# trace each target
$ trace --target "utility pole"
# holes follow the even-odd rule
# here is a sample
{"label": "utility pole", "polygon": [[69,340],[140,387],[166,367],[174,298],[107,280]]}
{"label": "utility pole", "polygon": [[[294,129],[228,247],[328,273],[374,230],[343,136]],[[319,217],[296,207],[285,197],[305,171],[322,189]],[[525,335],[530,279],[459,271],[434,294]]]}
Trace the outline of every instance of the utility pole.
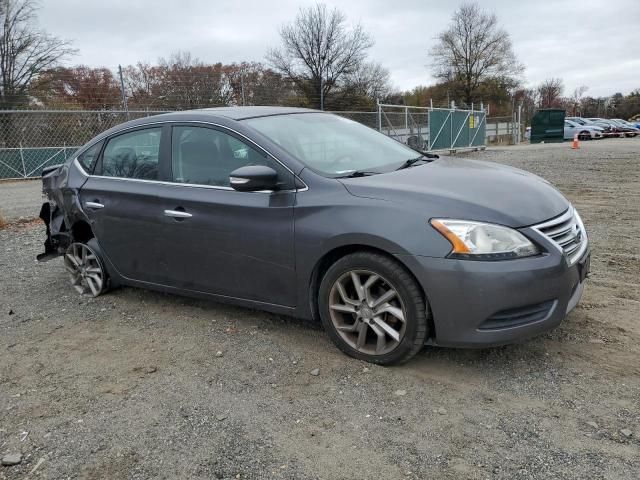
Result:
{"label": "utility pole", "polygon": [[320,71],[320,110],[324,110],[324,99],[323,86],[323,82],[324,64],[326,57],[324,54],[321,58],[322,61]]}
{"label": "utility pole", "polygon": [[245,106],[245,100],[244,81],[244,70],[241,70],[241,90],[242,102],[242,106]]}
{"label": "utility pole", "polygon": [[118,65],[118,67],[120,82],[122,98],[123,108],[125,109],[126,115],[127,120],[129,120],[129,114],[126,95],[124,85],[122,70],[121,65]]}

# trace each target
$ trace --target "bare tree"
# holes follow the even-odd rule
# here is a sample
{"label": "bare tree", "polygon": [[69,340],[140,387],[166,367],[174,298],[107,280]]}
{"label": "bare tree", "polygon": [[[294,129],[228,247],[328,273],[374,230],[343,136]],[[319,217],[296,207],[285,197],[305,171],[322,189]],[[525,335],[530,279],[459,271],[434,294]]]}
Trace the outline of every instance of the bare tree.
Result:
{"label": "bare tree", "polygon": [[42,72],[53,67],[66,56],[75,53],[68,42],[49,35],[34,26],[38,4],[35,0],[0,0],[0,21],[2,29],[0,39],[0,108],[5,109],[14,108],[26,102],[28,88],[32,81]]}
{"label": "bare tree", "polygon": [[346,76],[344,88],[358,95],[369,98],[375,102],[376,99],[382,99],[386,97],[390,94],[392,89],[389,70],[378,63],[372,62],[363,62],[356,71]]}
{"label": "bare tree", "polygon": [[581,103],[582,98],[589,88],[585,84],[574,89],[574,91],[571,97],[571,100],[573,108],[573,116],[580,116],[581,107],[582,101]]}
{"label": "bare tree", "polygon": [[435,69],[435,77],[448,82],[453,82],[459,85],[464,101],[468,104],[481,99],[476,98],[477,91],[482,83],[490,79],[511,83],[520,76],[525,68],[518,61],[513,50],[509,34],[499,26],[496,15],[487,13],[476,3],[465,3],[454,13],[451,24],[448,29],[440,33],[437,38],[438,42],[430,51]]}
{"label": "bare tree", "polygon": [[348,28],[345,15],[337,9],[329,11],[324,3],[300,9],[294,21],[281,27],[280,32],[282,48],[269,50],[267,57],[274,69],[293,82],[304,94],[312,105],[320,106],[320,89],[325,98],[348,75],[355,73],[365,59],[367,50],[373,45],[373,41],[360,25]]}
{"label": "bare tree", "polygon": [[563,106],[564,102],[562,98],[562,94],[564,89],[563,81],[559,78],[551,78],[542,82],[537,88],[539,103],[539,108],[558,108]]}

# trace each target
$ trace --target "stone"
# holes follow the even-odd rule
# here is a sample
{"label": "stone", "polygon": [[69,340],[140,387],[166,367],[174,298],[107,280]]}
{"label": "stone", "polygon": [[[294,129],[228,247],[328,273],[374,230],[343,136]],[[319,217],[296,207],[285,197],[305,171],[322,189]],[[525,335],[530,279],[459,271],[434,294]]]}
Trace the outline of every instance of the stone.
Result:
{"label": "stone", "polygon": [[320,373],[320,369],[318,368],[316,368],[310,371],[310,375],[314,376],[318,376]]}
{"label": "stone", "polygon": [[1,462],[3,466],[12,466],[20,464],[22,461],[22,455],[19,453],[10,453],[2,457]]}
{"label": "stone", "polygon": [[396,390],[394,393],[394,395],[399,396],[405,396],[407,392],[406,390]]}
{"label": "stone", "polygon": [[623,435],[627,438],[630,438],[633,434],[633,432],[629,429],[621,429],[620,432]]}

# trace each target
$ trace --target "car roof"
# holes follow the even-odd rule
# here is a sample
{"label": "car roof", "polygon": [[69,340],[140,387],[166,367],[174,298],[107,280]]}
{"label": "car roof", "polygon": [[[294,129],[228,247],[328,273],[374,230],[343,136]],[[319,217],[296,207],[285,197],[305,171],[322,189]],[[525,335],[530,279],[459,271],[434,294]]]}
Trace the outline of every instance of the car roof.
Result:
{"label": "car roof", "polygon": [[222,122],[226,121],[231,122],[252,118],[280,115],[284,115],[310,113],[321,113],[326,114],[326,112],[312,109],[291,107],[251,106],[244,107],[224,107],[197,109],[177,111],[142,117],[122,123],[111,128],[94,137],[90,143],[94,143],[102,139],[127,129],[151,123],[159,123],[171,121],[215,121]]}
{"label": "car roof", "polygon": [[300,113],[304,113],[321,112],[318,110],[293,107],[261,106],[239,106],[235,107],[227,107],[207,108],[185,111],[185,113],[189,112],[193,113],[208,114],[226,117],[235,120],[240,120],[259,117]]}

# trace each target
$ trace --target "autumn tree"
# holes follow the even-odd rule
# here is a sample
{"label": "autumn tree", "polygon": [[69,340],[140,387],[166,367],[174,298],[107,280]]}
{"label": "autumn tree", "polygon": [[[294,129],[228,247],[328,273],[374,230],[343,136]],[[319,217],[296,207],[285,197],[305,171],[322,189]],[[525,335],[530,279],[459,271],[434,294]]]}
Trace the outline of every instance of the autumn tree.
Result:
{"label": "autumn tree", "polygon": [[477,3],[464,3],[453,15],[450,26],[438,35],[436,44],[430,51],[434,69],[434,76],[443,82],[451,82],[459,88],[463,101],[468,105],[481,100],[479,90],[481,86],[489,80],[512,84],[514,88],[524,68],[517,59],[512,47],[511,39],[507,31],[500,27],[495,14],[485,12]]}
{"label": "autumn tree", "polygon": [[258,62],[242,62],[223,66],[226,79],[231,89],[233,98],[232,103],[236,105],[296,105],[298,101],[292,82],[285,78],[279,73]]}
{"label": "autumn tree", "polygon": [[179,110],[227,105],[231,103],[232,97],[232,92],[225,80],[224,69],[222,63],[205,64],[187,52],[175,52],[167,58],[160,58],[158,65],[152,65],[140,63],[134,66],[129,66],[124,69],[125,84],[130,101],[130,106],[135,108],[174,109]]}
{"label": "autumn tree", "polygon": [[55,66],[64,58],[75,52],[68,42],[50,35],[43,31],[38,29],[35,23],[38,4],[35,0],[0,0],[0,109],[10,109],[19,107],[28,103],[28,89],[32,82],[43,72]]}
{"label": "autumn tree", "polygon": [[334,91],[340,88],[347,77],[356,73],[366,59],[367,50],[373,45],[373,41],[360,24],[349,28],[344,14],[336,9],[330,10],[323,4],[317,4],[311,7],[301,8],[293,21],[282,26],[279,31],[282,43],[281,47],[269,50],[267,57],[274,69],[295,84],[298,89],[304,94],[310,106],[321,107],[321,98],[327,98]]}
{"label": "autumn tree", "polygon": [[51,108],[78,108],[88,110],[118,109],[122,107],[121,93],[120,86],[112,71],[106,68],[94,68],[86,66],[78,66],[71,68],[61,67],[42,73],[31,87],[30,92],[37,100]]}

